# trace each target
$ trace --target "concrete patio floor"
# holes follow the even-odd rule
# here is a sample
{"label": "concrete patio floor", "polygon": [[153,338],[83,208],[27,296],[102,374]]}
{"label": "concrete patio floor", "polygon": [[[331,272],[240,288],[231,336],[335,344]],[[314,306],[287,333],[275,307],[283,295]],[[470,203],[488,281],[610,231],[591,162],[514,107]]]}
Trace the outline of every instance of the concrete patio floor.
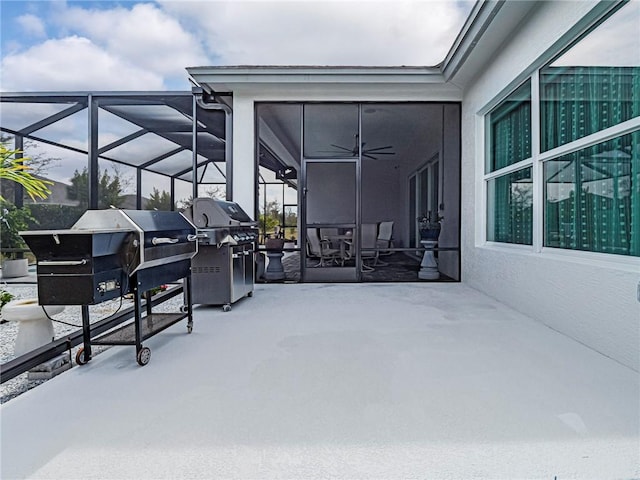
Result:
{"label": "concrete patio floor", "polygon": [[406,284],[294,285],[257,285],[254,297],[241,300],[228,314],[215,307],[196,307],[193,334],[187,335],[184,321],[144,342],[153,351],[149,365],[138,367],[133,346],[117,346],[95,357],[88,365],[75,368],[1,406],[1,477],[70,479],[281,478],[364,478],[611,479],[640,477],[639,374],[462,284]]}

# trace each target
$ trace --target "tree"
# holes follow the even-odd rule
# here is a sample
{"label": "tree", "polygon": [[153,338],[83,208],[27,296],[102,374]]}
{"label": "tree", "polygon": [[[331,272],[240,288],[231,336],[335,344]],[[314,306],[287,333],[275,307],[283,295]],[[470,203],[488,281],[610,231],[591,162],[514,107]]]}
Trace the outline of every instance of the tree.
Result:
{"label": "tree", "polygon": [[[98,194],[99,192],[98,205],[98,209],[106,209],[112,206],[119,207],[123,200],[123,186],[118,172],[115,172],[113,179],[106,169],[105,169],[99,179]],[[82,208],[86,209],[89,205],[89,192],[88,171],[86,166],[81,173],[76,169],[71,180],[71,185],[67,187],[68,197],[73,200],[77,200]]]}
{"label": "tree", "polygon": [[[200,197],[208,197],[223,200],[225,199],[225,188],[218,185],[214,185],[206,190]],[[179,201],[179,208],[184,210],[188,208],[192,205],[193,201],[193,195]]]}
{"label": "tree", "polygon": [[170,193],[164,190],[161,192],[156,188],[154,187],[152,192],[146,205],[146,210],[157,210],[170,211],[172,206],[171,201],[171,197]]}
{"label": "tree", "polygon": [[264,234],[269,233],[275,230],[275,228],[281,224],[281,210],[279,202],[277,200],[273,200],[268,202],[262,210],[263,210],[260,216],[260,224],[263,228]]}
{"label": "tree", "polygon": [[[36,221],[31,215],[30,209],[27,207],[18,208],[14,205],[6,200],[0,199],[0,246],[4,249],[26,248],[26,244],[18,232],[29,229],[29,225]],[[11,257],[12,253],[7,256]]]}

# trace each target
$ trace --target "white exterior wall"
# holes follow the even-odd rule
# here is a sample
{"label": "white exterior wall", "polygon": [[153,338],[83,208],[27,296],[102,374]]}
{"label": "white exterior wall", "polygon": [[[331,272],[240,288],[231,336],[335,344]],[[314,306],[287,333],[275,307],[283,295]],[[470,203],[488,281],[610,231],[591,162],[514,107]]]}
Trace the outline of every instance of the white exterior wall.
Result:
{"label": "white exterior wall", "polygon": [[255,149],[254,102],[252,97],[234,93],[233,102],[233,127],[232,154],[233,160],[232,197],[235,202],[253,218],[255,210]]}
{"label": "white exterior wall", "polygon": [[483,117],[478,113],[484,109],[515,79],[529,73],[530,67],[553,43],[598,2],[586,1],[580,2],[544,2],[514,33],[508,44],[503,46],[488,67],[465,92],[462,115],[462,280],[478,289],[636,371],[640,371],[640,304],[635,296],[640,278],[640,259],[621,256],[553,249],[545,249],[511,245],[486,245],[485,228],[486,195],[483,181],[484,141]]}

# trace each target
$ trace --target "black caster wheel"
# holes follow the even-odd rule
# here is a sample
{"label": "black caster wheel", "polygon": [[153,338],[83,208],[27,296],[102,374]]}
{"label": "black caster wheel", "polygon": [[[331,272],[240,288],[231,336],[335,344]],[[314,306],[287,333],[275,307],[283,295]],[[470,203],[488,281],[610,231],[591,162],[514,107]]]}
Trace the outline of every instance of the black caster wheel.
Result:
{"label": "black caster wheel", "polygon": [[188,311],[188,306],[186,305],[182,305],[180,308],[180,312],[183,313],[187,313]]}
{"label": "black caster wheel", "polygon": [[188,334],[192,333],[193,327],[193,325],[191,324],[187,324],[187,332]]}
{"label": "black caster wheel", "polygon": [[253,295],[253,291],[249,292],[248,292],[247,296],[250,297],[254,296]]}
{"label": "black caster wheel", "polygon": [[87,364],[89,360],[85,356],[84,348],[81,348],[77,351],[75,359],[77,364],[79,365],[83,365]]}
{"label": "black caster wheel", "polygon": [[151,351],[148,347],[144,347],[138,352],[137,357],[137,362],[140,366],[144,366],[148,364],[150,360],[151,355]]}
{"label": "black caster wheel", "polygon": [[231,311],[231,306],[229,305],[224,305],[222,309],[224,311],[222,312],[227,312]]}

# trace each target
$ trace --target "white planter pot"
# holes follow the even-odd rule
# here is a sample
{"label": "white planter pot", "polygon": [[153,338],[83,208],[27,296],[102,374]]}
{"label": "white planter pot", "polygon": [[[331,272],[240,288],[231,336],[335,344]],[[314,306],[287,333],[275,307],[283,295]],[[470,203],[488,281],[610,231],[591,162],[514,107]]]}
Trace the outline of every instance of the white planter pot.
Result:
{"label": "white planter pot", "polygon": [[2,278],[13,278],[27,276],[28,274],[28,259],[22,259],[4,260],[2,263]]}

